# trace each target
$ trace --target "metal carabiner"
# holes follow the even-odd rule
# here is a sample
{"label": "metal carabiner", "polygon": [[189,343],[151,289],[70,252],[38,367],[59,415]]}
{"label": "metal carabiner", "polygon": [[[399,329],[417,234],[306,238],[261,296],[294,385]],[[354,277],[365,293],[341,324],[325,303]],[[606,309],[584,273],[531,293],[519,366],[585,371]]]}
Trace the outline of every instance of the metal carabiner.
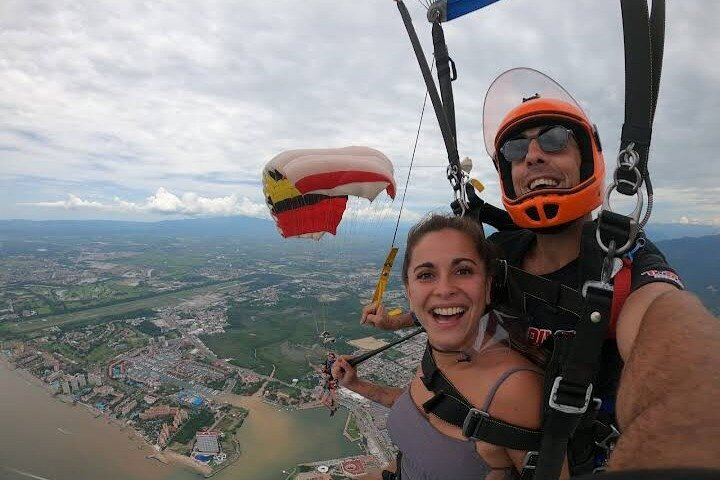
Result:
{"label": "metal carabiner", "polygon": [[638,152],[635,149],[635,142],[630,142],[625,149],[619,151],[617,159],[617,165],[620,167],[630,167],[635,168],[639,162],[640,157]]}
{"label": "metal carabiner", "polygon": [[470,209],[467,197],[466,183],[465,179],[466,175],[457,165],[449,165],[447,168],[447,177],[454,191],[454,197],[459,206],[460,206],[461,212],[460,216],[464,216],[466,212]]}
{"label": "metal carabiner", "polygon": [[[622,255],[634,245],[638,234],[640,230],[639,225],[640,216],[644,202],[644,196],[642,190],[636,190],[636,206],[629,216],[630,220],[630,229],[626,243],[621,246],[616,248],[615,255]],[[613,182],[607,189],[601,210],[613,212],[610,203],[610,196],[613,190],[617,189],[617,183]],[[598,244],[604,252],[608,253],[609,247],[603,243],[600,233],[600,228],[596,228],[596,237]]]}

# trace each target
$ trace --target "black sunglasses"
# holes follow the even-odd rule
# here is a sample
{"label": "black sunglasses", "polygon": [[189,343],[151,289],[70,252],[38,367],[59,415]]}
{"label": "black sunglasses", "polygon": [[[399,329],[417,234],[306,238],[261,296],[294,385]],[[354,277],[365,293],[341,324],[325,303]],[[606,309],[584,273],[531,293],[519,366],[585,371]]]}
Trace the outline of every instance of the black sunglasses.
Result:
{"label": "black sunglasses", "polygon": [[572,130],[560,125],[544,127],[535,137],[517,137],[506,141],[499,150],[508,162],[516,162],[524,159],[528,152],[530,143],[533,139],[537,140],[538,144],[543,151],[549,153],[556,153],[565,149],[568,145],[569,139],[573,134]]}

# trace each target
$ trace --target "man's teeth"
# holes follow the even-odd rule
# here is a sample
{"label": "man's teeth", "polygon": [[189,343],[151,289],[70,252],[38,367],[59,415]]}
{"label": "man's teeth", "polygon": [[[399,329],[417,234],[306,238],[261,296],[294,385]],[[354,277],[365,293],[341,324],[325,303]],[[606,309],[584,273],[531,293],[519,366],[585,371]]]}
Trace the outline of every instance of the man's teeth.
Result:
{"label": "man's teeth", "polygon": [[528,189],[532,190],[539,186],[548,187],[556,187],[559,183],[558,181],[550,178],[538,178],[540,179],[533,180],[530,184]]}
{"label": "man's teeth", "polygon": [[450,316],[464,313],[465,309],[461,307],[448,307],[444,308],[437,308],[433,309],[433,313],[437,315],[446,316]]}

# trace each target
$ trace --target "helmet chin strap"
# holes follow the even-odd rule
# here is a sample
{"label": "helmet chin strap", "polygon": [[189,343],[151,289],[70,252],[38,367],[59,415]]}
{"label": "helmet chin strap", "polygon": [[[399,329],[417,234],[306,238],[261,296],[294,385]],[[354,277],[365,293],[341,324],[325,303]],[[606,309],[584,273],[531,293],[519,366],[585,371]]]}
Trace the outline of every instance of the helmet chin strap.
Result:
{"label": "helmet chin strap", "polygon": [[591,220],[591,218],[587,219],[588,215],[585,215],[579,218],[559,225],[551,226],[553,227],[534,228],[528,229],[538,234],[556,234],[564,232],[570,228],[578,223],[583,223],[587,220]]}

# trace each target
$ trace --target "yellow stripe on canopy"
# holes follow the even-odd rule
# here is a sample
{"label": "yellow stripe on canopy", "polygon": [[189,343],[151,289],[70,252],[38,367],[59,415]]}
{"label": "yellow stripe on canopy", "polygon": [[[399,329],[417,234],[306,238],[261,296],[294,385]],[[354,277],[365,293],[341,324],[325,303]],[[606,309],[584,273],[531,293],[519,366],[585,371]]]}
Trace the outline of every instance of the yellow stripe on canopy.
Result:
{"label": "yellow stripe on canopy", "polygon": [[263,186],[266,198],[269,197],[273,204],[302,195],[298,189],[287,179],[283,177],[279,180],[276,180],[270,176],[268,172],[264,172],[263,177]]}

